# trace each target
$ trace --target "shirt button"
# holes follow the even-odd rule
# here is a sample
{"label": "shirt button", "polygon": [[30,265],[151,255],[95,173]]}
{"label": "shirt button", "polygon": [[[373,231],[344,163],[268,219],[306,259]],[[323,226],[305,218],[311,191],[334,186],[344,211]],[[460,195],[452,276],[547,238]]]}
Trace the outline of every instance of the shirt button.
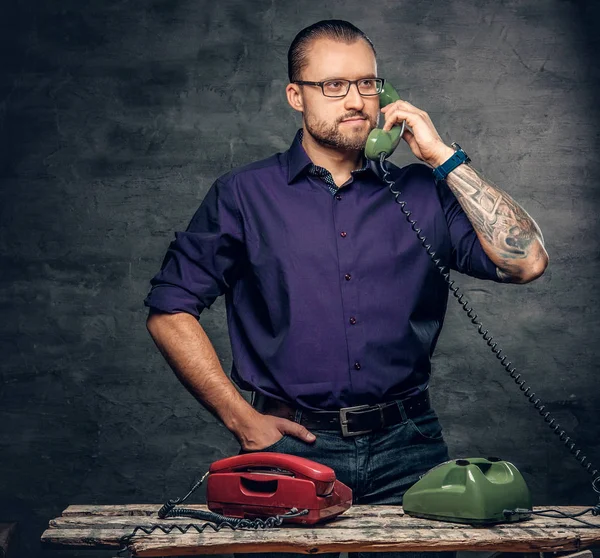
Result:
{"label": "shirt button", "polygon": [[342,196],[338,194],[335,196],[336,200],[340,201],[342,198]]}
{"label": "shirt button", "polygon": [[349,281],[351,278],[351,274],[347,274],[343,277],[345,277],[345,280]]}
{"label": "shirt button", "polygon": [[360,370],[361,368],[361,366],[359,362],[358,361],[354,363],[354,367],[356,370]]}
{"label": "shirt button", "polygon": [[351,317],[349,320],[350,324],[355,325],[357,321],[355,317]]}
{"label": "shirt button", "polygon": [[347,233],[345,232],[341,232],[340,235],[342,237],[346,237],[347,235]]}

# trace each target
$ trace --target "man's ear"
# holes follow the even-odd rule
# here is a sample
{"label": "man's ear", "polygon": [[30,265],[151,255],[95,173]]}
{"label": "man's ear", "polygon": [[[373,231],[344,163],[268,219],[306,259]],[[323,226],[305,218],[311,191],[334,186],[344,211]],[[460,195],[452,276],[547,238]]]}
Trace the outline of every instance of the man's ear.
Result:
{"label": "man's ear", "polygon": [[297,84],[289,83],[286,88],[286,94],[289,105],[296,111],[303,112],[303,99],[302,94],[300,88]]}

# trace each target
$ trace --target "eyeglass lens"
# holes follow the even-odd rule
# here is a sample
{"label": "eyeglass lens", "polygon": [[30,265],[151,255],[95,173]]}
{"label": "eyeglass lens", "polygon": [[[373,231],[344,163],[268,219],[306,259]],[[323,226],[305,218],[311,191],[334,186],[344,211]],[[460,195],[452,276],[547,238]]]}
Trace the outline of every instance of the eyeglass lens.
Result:
{"label": "eyeglass lens", "polygon": [[[349,80],[343,80],[330,80],[323,83],[323,93],[327,96],[344,96],[348,93],[351,83]],[[382,88],[381,84],[381,80],[367,78],[354,82],[357,84],[358,90],[361,95],[374,95],[380,93]]]}

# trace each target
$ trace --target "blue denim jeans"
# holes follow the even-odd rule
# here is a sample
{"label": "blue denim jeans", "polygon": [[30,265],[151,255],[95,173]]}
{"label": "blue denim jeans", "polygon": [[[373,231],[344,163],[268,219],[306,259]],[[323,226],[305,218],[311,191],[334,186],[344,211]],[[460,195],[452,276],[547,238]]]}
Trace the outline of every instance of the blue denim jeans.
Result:
{"label": "blue denim jeans", "polygon": [[[407,418],[401,402],[397,402],[402,412],[403,422],[380,431],[358,436],[345,437],[335,431],[312,430],[317,440],[311,444],[287,435],[262,451],[271,451],[301,456],[329,466],[334,470],[338,479],[353,490],[353,504],[358,505],[401,505],[404,493],[429,469],[449,459],[447,446],[443,438],[441,425],[433,408],[418,417],[411,419]],[[378,553],[349,553],[350,557],[414,558],[454,558],[455,552],[422,553],[399,552]],[[270,553],[269,556],[284,558],[296,558],[299,553]],[[236,558],[254,558],[257,554],[235,553]],[[339,557],[339,552],[318,555],[330,558]],[[296,421],[300,420],[297,412]]]}

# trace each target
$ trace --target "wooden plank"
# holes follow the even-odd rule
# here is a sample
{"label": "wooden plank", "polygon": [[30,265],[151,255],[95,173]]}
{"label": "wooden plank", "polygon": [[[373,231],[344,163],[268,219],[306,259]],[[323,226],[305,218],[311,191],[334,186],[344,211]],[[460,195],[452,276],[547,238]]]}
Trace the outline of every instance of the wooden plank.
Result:
{"label": "wooden plank", "polygon": [[[139,516],[156,514],[158,510],[162,507],[162,504],[134,504],[132,505],[70,505],[62,512],[62,516],[79,515],[122,516]],[[205,505],[186,505],[187,508],[196,509],[207,509]]]}
{"label": "wooden plank", "polygon": [[[348,512],[327,523],[318,525],[313,528],[330,530],[340,529],[383,528],[404,529],[425,528],[448,529],[482,528],[461,524],[437,521],[412,517],[398,513],[361,512],[353,514]],[[137,525],[149,526],[158,523],[166,525],[175,523],[180,524],[194,523],[200,525],[202,520],[182,517],[161,520],[156,515],[148,516],[120,516],[108,515],[88,516],[67,515],[59,517],[50,521],[48,526],[58,529],[86,528],[115,529],[127,527],[131,528]],[[588,527],[572,519],[566,518],[554,518],[539,516],[535,516],[519,524],[539,528],[562,528],[573,529],[582,528],[587,529]],[[586,518],[585,520],[596,525],[600,530],[600,516]],[[506,523],[493,526],[498,529],[511,529],[515,524]],[[291,528],[291,524],[286,524],[284,528]]]}
{"label": "wooden plank", "polygon": [[[456,530],[416,529],[408,533],[397,532],[386,529],[342,530],[333,532],[303,528],[294,530],[286,530],[286,536],[282,537],[281,532],[271,531],[256,532],[226,531],[213,532],[163,535],[164,534],[138,535],[130,542],[129,549],[135,556],[163,556],[244,552],[254,553],[277,552],[294,552],[312,554],[337,551],[353,552],[400,551],[448,551],[452,550],[475,551],[542,552],[572,551],[597,545],[600,541],[600,533],[594,529],[576,533],[566,530],[546,530],[517,528],[494,531],[487,529]],[[73,548],[74,543],[81,548],[115,548],[119,546],[118,541],[124,530],[101,531],[85,529],[79,530],[74,529],[64,530],[54,529],[44,532],[43,540],[47,545]]]}
{"label": "wooden plank", "polygon": [[[92,516],[139,516],[156,514],[163,504],[132,504],[130,505],[70,505],[62,512],[61,516],[70,516],[74,515],[81,516],[87,515]],[[352,507],[342,515],[353,514],[372,514],[374,513],[383,515],[394,514],[398,514],[405,515],[401,506],[362,505]],[[208,511],[206,504],[185,504],[185,508]]]}
{"label": "wooden plank", "polygon": [[76,549],[94,548],[92,549],[121,548],[121,538],[128,532],[121,529],[72,529],[66,530],[49,528],[45,530],[41,537],[42,544],[51,547]]}
{"label": "wooden plank", "polygon": [[[131,505],[70,505],[62,512],[61,517],[74,516],[108,516],[112,517],[143,516],[154,516],[160,508],[161,504],[135,504]],[[337,519],[349,517],[356,518],[368,517],[373,518],[403,517],[407,519],[415,519],[405,514],[401,506],[362,505],[352,507]],[[589,506],[555,506],[551,508],[547,506],[532,508],[536,511],[554,509],[569,514],[578,513],[591,507]],[[591,523],[600,525],[600,516],[585,515],[583,519]],[[188,504],[184,506],[189,509],[207,511],[207,506],[202,504]],[[535,518],[540,519],[541,515]],[[570,521],[575,524],[574,520]]]}
{"label": "wooden plank", "polygon": [[[251,553],[280,552],[297,552],[312,554],[339,551],[345,552],[436,551],[490,551],[501,550],[515,552],[537,552],[575,550],[597,544],[600,537],[582,537],[558,530],[539,533],[532,533],[525,530],[498,533],[494,536],[477,530],[467,531],[445,531],[442,537],[436,530],[413,530],[409,537],[401,538],[398,534],[385,529],[366,529],[362,531],[352,530],[337,533],[300,531],[293,538],[288,534],[285,540],[273,536],[273,532],[248,533],[247,540],[236,540],[237,533],[229,532],[214,533],[209,540],[198,540],[199,535],[177,535],[179,540],[173,541],[174,537],[144,538],[132,542],[131,549],[136,556],[155,556],[230,553],[242,551]],[[228,540],[218,540],[218,536]]]}
{"label": "wooden plank", "polygon": [[[600,517],[585,516],[585,520],[599,527],[589,527],[571,519],[536,516],[528,521],[484,527],[479,527],[415,518],[405,515],[400,506],[355,506],[331,522],[310,527],[289,525],[283,528],[257,531],[233,531],[226,528],[216,533],[209,527],[200,535],[193,529],[182,535],[176,530],[167,535],[156,530],[151,536],[139,531],[129,545],[132,552],[141,556],[181,555],[230,553],[239,551],[259,553],[281,551],[307,553],[319,553],[331,551],[422,551],[455,550],[516,552],[575,551],[600,544]],[[194,524],[201,525],[202,521],[189,518],[174,518],[160,521],[155,515],[160,505],[143,504],[124,506],[69,506],[60,517],[50,521],[49,527],[42,536],[42,542],[47,545],[73,548],[120,548],[122,539],[130,534],[138,524],[149,527],[158,523],[165,526]],[[586,507],[569,506],[552,508],[570,514],[583,511]],[[189,508],[206,510],[206,505],[190,505]]]}

